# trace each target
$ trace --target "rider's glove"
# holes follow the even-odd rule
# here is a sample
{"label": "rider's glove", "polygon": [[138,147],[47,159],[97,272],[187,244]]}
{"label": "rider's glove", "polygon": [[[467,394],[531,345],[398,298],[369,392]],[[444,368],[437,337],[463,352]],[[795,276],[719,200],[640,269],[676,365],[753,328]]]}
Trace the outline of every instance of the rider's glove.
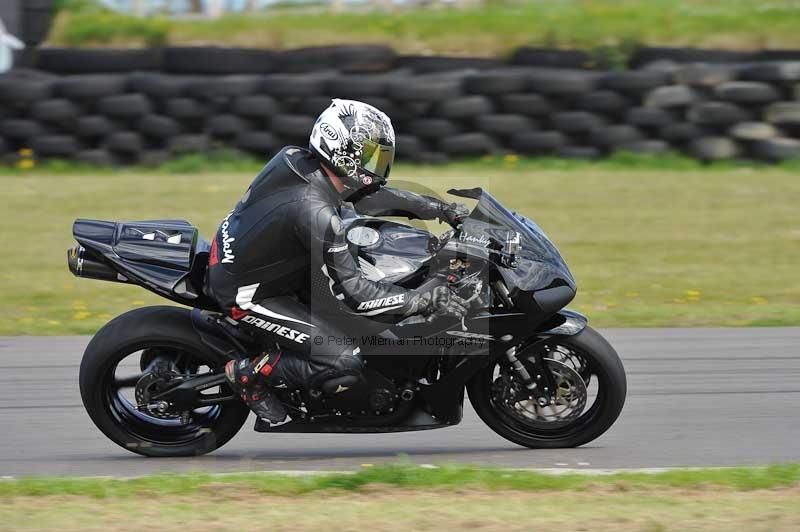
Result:
{"label": "rider's glove", "polygon": [[420,293],[413,297],[407,305],[405,316],[415,315],[417,314],[430,317],[451,316],[461,318],[466,315],[469,307],[469,303],[451,291],[449,287],[445,284],[440,284],[425,292]]}
{"label": "rider's glove", "polygon": [[470,211],[465,205],[458,203],[446,203],[442,202],[438,208],[439,213],[438,218],[440,221],[448,223],[451,227],[455,228],[469,215]]}
{"label": "rider's glove", "polygon": [[448,286],[442,285],[435,287],[432,291],[431,301],[428,307],[428,314],[434,316],[454,316],[458,318],[464,317],[467,313],[469,307],[469,303],[451,291]]}

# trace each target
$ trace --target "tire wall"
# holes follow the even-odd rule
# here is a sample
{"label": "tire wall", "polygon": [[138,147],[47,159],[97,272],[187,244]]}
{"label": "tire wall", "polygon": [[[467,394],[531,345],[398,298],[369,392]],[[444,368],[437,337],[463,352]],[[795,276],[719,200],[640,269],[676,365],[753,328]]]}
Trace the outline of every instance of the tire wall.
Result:
{"label": "tire wall", "polygon": [[727,53],[718,51],[683,49],[642,49],[633,56],[629,70],[610,70],[584,53],[524,48],[516,51],[508,61],[480,58],[400,56],[383,46],[338,46],[282,51],[204,47],[133,50],[39,49],[30,68],[19,68],[0,77],[0,158],[12,164],[21,150],[31,149],[37,158],[61,158],[96,164],[157,164],[177,155],[231,147],[266,159],[284,144],[305,144],[316,116],[327,106],[332,97],[359,99],[383,109],[392,119],[398,136],[398,158],[421,162],[445,162],[450,159],[500,153],[594,159],[619,150],[647,153],[679,151],[707,161],[745,158],[774,162],[800,157],[800,52]]}

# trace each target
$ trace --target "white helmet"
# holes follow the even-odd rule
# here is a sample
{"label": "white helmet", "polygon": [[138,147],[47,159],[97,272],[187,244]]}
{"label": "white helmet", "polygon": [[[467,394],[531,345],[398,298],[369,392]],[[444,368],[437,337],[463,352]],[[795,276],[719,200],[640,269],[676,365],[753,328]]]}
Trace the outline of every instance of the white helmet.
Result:
{"label": "white helmet", "polygon": [[384,184],[389,176],[395,155],[395,134],[389,117],[373,106],[357,101],[351,100],[333,99],[331,104],[317,119],[311,133],[309,148],[331,170],[341,179],[344,185],[351,193],[364,188],[376,188]]}

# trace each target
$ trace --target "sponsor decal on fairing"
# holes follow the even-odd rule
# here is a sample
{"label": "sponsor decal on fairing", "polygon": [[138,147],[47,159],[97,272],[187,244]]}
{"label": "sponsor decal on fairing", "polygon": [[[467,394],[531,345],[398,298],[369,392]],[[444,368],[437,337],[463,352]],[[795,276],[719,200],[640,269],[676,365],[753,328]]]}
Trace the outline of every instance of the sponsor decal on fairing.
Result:
{"label": "sponsor decal on fairing", "polygon": [[467,332],[463,331],[454,330],[452,331],[446,331],[447,335],[457,336],[457,337],[481,340],[493,341],[495,339],[492,335]]}
{"label": "sponsor decal on fairing", "polygon": [[469,244],[478,245],[482,247],[486,247],[491,241],[484,235],[474,235],[462,232],[459,236],[459,241]]}

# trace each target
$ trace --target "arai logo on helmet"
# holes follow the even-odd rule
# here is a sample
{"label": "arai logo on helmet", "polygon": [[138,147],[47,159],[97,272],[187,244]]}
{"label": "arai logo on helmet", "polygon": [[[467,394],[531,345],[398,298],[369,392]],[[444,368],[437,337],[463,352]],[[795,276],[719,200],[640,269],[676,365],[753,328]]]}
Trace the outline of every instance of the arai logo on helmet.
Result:
{"label": "arai logo on helmet", "polygon": [[320,126],[320,130],[325,137],[332,141],[338,140],[339,136],[334,127],[327,123],[328,122],[323,122]]}

